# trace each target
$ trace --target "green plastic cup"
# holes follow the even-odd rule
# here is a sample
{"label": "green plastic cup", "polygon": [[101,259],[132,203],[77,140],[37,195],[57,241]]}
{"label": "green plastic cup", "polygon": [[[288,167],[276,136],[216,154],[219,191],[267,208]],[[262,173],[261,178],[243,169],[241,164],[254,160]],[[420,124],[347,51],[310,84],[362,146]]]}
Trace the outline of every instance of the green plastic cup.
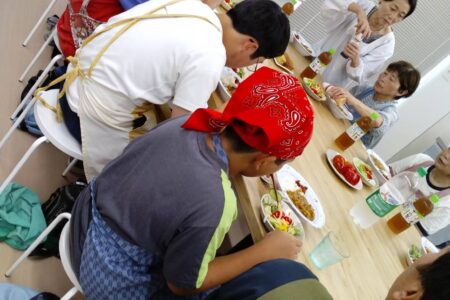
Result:
{"label": "green plastic cup", "polygon": [[310,259],[317,268],[322,269],[339,262],[343,259],[349,257],[349,254],[347,250],[343,245],[343,242],[339,240],[339,239],[334,232],[329,232],[322,240],[313,250],[309,255]]}

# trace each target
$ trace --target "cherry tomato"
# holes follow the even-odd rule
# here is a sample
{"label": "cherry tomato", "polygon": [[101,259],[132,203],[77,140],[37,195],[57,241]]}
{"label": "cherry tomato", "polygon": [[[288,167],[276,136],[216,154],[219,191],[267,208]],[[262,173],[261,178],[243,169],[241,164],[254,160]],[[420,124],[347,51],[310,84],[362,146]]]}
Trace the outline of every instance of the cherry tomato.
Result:
{"label": "cherry tomato", "polygon": [[350,184],[355,185],[360,181],[360,176],[358,172],[351,166],[350,167],[346,166],[345,166],[342,174],[343,174],[344,177]]}
{"label": "cherry tomato", "polygon": [[340,155],[336,155],[332,160],[333,165],[339,173],[342,173],[342,169],[344,168],[346,161],[344,157]]}
{"label": "cherry tomato", "polygon": [[292,223],[292,219],[289,217],[285,215],[281,218],[284,219],[290,226]]}

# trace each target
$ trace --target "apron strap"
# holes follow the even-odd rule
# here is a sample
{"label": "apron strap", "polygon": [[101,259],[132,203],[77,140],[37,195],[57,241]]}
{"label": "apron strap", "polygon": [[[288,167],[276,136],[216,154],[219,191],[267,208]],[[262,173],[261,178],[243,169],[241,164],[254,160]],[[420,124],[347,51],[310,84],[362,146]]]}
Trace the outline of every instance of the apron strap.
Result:
{"label": "apron strap", "polygon": [[[104,53],[120,36],[130,28],[142,20],[152,19],[175,18],[194,18],[206,21],[215,27],[219,31],[221,31],[219,27],[206,17],[190,14],[153,14],[157,11],[184,0],[173,0],[165,4],[163,4],[140,16],[124,19],[109,25],[85,39],[80,49],[81,49],[88,44],[95,38],[108,31],[119,26],[124,25],[99,52],[94,59],[89,68],[87,76],[90,77],[95,67]],[[57,103],[56,108],[50,105],[39,95],[44,91],[53,86],[65,80],[63,87],[58,95],[58,100],[64,95],[68,88],[77,77],[86,78],[86,76],[80,66],[78,58],[79,53],[77,50],[75,57],[67,57],[66,59],[73,65],[73,69],[52,81],[46,86],[38,89],[34,92],[34,96],[41,102],[43,106],[55,112],[57,121],[61,122],[63,117],[59,102]],[[70,6],[68,10],[72,10]],[[83,3],[89,0],[84,0]]]}

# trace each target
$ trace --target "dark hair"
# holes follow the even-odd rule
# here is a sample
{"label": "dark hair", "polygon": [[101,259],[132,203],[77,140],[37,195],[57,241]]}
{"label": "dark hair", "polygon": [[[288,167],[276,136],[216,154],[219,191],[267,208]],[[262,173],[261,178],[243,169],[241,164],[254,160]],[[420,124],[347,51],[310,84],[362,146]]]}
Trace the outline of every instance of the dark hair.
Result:
{"label": "dark hair", "polygon": [[231,18],[234,29],[240,33],[251,36],[258,42],[259,46],[257,50],[251,55],[252,60],[257,57],[272,58],[282,55],[286,51],[290,36],[290,26],[288,18],[278,5],[274,2],[270,0],[246,0],[239,3],[232,9],[226,13]]}
{"label": "dark hair", "polygon": [[418,266],[417,269],[419,273],[422,287],[423,289],[423,294],[421,300],[448,299],[450,299],[450,251],[446,249],[447,252],[431,263],[423,266]]}
{"label": "dark hair", "polygon": [[[236,152],[239,153],[253,153],[258,151],[247,144],[243,141],[231,126],[227,126],[223,132],[222,134],[230,141],[232,149]],[[285,162],[285,160],[277,158],[275,162],[278,166],[279,165]]]}
{"label": "dark hair", "polygon": [[[417,4],[417,0],[408,0],[408,5],[409,3],[410,8],[408,12],[403,19],[405,19],[414,12]],[[395,0],[393,0],[386,0],[384,1],[391,2]]]}
{"label": "dark hair", "polygon": [[406,91],[406,94],[401,96],[395,97],[395,99],[399,99],[404,97],[406,98],[410,96],[414,93],[418,86],[420,82],[421,77],[420,72],[416,69],[409,63],[405,61],[398,61],[392,63],[388,65],[387,70],[393,72],[397,73],[398,78],[400,83],[399,92],[401,93]]}

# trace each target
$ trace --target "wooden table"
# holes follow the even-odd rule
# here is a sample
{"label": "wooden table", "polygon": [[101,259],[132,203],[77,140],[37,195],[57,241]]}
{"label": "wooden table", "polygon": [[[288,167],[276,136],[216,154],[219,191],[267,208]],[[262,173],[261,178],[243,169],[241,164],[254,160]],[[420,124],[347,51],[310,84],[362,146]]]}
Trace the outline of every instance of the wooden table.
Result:
{"label": "wooden table", "polygon": [[[321,201],[326,217],[326,225],[320,229],[314,228],[303,221],[306,237],[302,251],[298,257],[298,261],[308,266],[319,278],[335,299],[344,300],[372,300],[384,299],[389,288],[395,279],[405,268],[405,253],[412,243],[419,244],[420,235],[413,227],[400,235],[393,235],[386,226],[386,221],[382,220],[366,231],[353,224],[349,211],[353,204],[371,193],[374,189],[366,187],[359,191],[352,189],[339,179],[327,164],[325,152],[329,148],[338,150],[334,144],[334,139],[344,131],[349,125],[348,121],[338,120],[333,116],[324,103],[311,101],[315,112],[314,131],[312,139],[302,155],[291,164],[309,183]],[[259,178],[240,177],[235,179],[235,188],[254,242],[262,239],[266,232],[260,216],[260,198],[267,190]],[[335,231],[346,244],[351,257],[323,270],[316,269],[307,256],[311,251],[329,231]],[[364,147],[360,141],[343,153],[347,160],[351,160],[355,156],[367,161],[367,155]],[[290,44],[286,53],[295,61],[295,74],[298,75],[308,63]],[[217,104],[220,98],[216,93],[211,100]],[[276,68],[271,60],[266,60],[265,64]]]}

